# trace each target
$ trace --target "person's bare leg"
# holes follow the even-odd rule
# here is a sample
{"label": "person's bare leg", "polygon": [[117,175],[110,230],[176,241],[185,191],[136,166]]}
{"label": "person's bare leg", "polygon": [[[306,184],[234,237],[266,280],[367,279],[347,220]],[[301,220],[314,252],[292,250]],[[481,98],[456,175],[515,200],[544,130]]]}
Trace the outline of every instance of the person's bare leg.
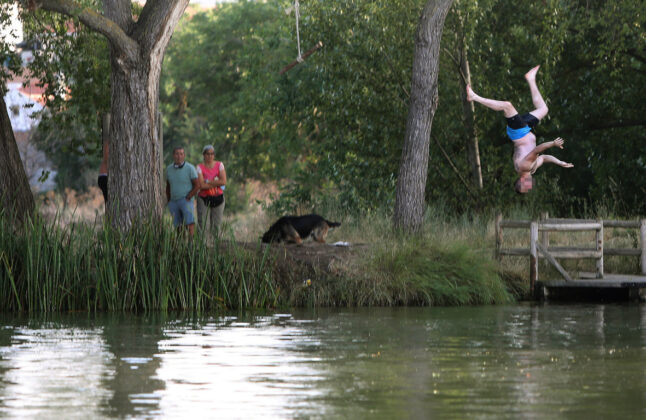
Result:
{"label": "person's bare leg", "polygon": [[502,101],[485,98],[478,95],[471,89],[470,85],[467,85],[467,100],[477,102],[493,110],[498,111],[503,111],[506,118],[510,118],[518,113],[511,103],[512,102],[506,101]]}
{"label": "person's bare leg", "polygon": [[544,100],[537,87],[536,80],[536,75],[540,66],[536,66],[529,71],[525,74],[525,78],[529,85],[533,103],[536,109],[529,112],[533,115],[539,120],[545,117],[548,112],[548,108]]}

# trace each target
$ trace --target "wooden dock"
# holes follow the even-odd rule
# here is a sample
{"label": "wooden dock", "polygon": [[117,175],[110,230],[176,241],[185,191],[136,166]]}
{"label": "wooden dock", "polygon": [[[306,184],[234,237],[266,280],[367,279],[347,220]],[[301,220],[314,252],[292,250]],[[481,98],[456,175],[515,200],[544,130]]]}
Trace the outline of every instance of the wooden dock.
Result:
{"label": "wooden dock", "polygon": [[[530,256],[530,288],[535,298],[541,299],[560,294],[565,291],[575,294],[579,291],[594,289],[597,296],[603,296],[604,289],[608,295],[616,295],[616,291],[621,288],[629,298],[639,298],[639,289],[646,288],[646,219],[633,221],[571,219],[549,219],[545,213],[540,220],[503,220],[500,214],[496,219],[496,258],[504,256]],[[550,246],[549,232],[573,232],[590,231],[595,233],[595,247],[566,247]],[[638,229],[640,242],[638,248],[604,248],[604,228]],[[641,274],[610,274],[604,272],[604,256],[631,256],[640,258]],[[529,229],[530,248],[503,248],[503,232],[504,228]],[[560,259],[596,259],[596,269],[595,273],[568,273],[558,261]],[[543,258],[549,262],[561,276],[557,279],[538,279],[538,266],[539,258]]]}

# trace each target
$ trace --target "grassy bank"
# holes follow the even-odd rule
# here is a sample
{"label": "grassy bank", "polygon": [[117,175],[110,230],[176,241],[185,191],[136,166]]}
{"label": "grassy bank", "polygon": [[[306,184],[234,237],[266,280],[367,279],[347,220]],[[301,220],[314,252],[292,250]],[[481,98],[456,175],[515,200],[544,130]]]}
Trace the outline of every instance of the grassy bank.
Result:
{"label": "grassy bank", "polygon": [[[0,306],[9,311],[90,311],[199,310],[304,306],[448,305],[494,304],[509,302],[529,296],[528,259],[524,257],[506,257],[499,263],[494,260],[494,215],[452,216],[438,206],[427,211],[423,232],[415,237],[395,234],[391,228],[391,217],[386,213],[375,211],[357,218],[330,209],[321,211],[326,217],[344,223],[329,235],[328,242],[345,241],[353,244],[349,253],[335,255],[322,263],[303,259],[297,247],[261,246],[258,239],[274,218],[261,212],[229,217],[229,228],[223,241],[214,243],[198,236],[192,241],[179,237],[167,220],[163,226],[143,225],[124,236],[90,223],[67,224],[39,218],[18,232],[4,215],[0,217]],[[594,235],[588,232],[574,233],[554,233],[549,237],[553,246],[594,246]],[[605,233],[605,244],[619,248],[634,248],[638,242],[637,231],[609,229]],[[631,257],[608,257],[605,262],[607,272],[630,274],[639,271],[638,260]],[[528,247],[528,231],[507,229],[504,238],[504,247]],[[594,271],[594,260],[563,261],[567,271]],[[544,260],[538,270],[544,278],[560,276]],[[531,215],[519,210],[505,218],[530,219]]]}
{"label": "grassy bank", "polygon": [[290,252],[275,246],[269,251],[255,241],[240,244],[231,236],[215,244],[197,235],[193,242],[179,236],[171,226],[143,224],[126,235],[120,235],[110,229],[81,224],[62,225],[38,218],[18,231],[5,215],[0,215],[0,306],[7,311],[131,311],[188,309],[201,311],[255,307],[389,305],[459,305],[509,302],[513,299],[488,251],[478,251],[486,239],[474,243],[474,238],[487,235],[472,231],[475,224],[448,224],[429,219],[429,228],[422,236],[412,239],[391,233],[389,218],[376,213],[359,219],[345,219],[343,227],[330,236],[329,241],[342,240],[364,244],[346,258],[335,262],[334,270],[325,270],[276,257]]}
{"label": "grassy bank", "polygon": [[307,295],[299,298],[304,302],[319,305],[329,305],[339,301],[353,305],[422,305],[426,306],[447,305],[497,304],[511,302],[526,295],[528,288],[523,278],[512,271],[504,272],[493,259],[493,229],[486,216],[473,218],[449,219],[441,209],[432,209],[427,212],[424,230],[421,235],[413,238],[392,232],[391,219],[387,214],[378,211],[360,218],[346,218],[341,228],[334,231],[328,242],[341,240],[363,245],[355,258],[343,262],[339,270],[343,281],[327,280],[302,291]]}
{"label": "grassy bank", "polygon": [[[341,240],[370,245],[360,257],[345,263],[341,274],[347,279],[342,283],[326,283],[307,296],[310,302],[325,305],[340,300],[359,305],[457,305],[501,303],[529,298],[529,257],[505,257],[499,262],[495,261],[495,214],[469,214],[458,216],[452,215],[440,206],[427,209],[423,232],[418,237],[412,238],[392,233],[390,215],[378,211],[358,219],[346,218],[343,225],[331,235],[331,241]],[[549,238],[551,246],[595,248],[595,232],[551,232]],[[634,229],[609,229],[604,230],[604,245],[613,248],[637,248],[639,244],[639,231]],[[606,256],[604,262],[606,273],[640,274],[639,259],[634,257]],[[504,229],[504,248],[529,248],[529,229]],[[595,259],[561,260],[562,266],[571,273],[595,271]],[[540,279],[557,279],[562,276],[544,259],[540,259],[539,267]],[[510,209],[505,215],[505,219],[537,219],[538,215],[530,214],[526,208]],[[591,219],[620,219],[602,208],[584,216]],[[329,213],[334,214],[335,210],[330,208]]]}

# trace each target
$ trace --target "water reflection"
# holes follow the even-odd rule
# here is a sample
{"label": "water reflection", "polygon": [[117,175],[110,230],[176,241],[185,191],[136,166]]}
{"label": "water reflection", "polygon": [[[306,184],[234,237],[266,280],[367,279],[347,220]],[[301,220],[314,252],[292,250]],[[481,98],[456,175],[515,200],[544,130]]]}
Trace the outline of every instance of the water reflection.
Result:
{"label": "water reflection", "polygon": [[164,326],[167,318],[162,314],[150,314],[138,316],[119,314],[109,314],[98,317],[103,325],[103,333],[104,347],[113,356],[106,362],[107,368],[101,379],[101,386],[113,391],[101,400],[101,410],[104,415],[125,416],[137,416],[161,413],[159,409],[159,392],[165,388],[165,382],[157,378],[157,371],[161,364],[161,358],[159,354],[159,343],[164,337]]}
{"label": "water reflection", "polygon": [[167,331],[167,338],[159,344],[165,357],[157,376],[167,384],[162,396],[161,411],[171,417],[198,415],[208,412],[217,413],[217,417],[228,418],[241,416],[248,418],[283,418],[288,415],[319,412],[323,408],[303,402],[321,396],[317,384],[324,374],[316,366],[321,357],[315,353],[320,347],[320,342],[307,331],[308,320],[295,320],[289,314],[243,318],[232,317],[205,321],[198,325],[179,325]]}
{"label": "water reflection", "polygon": [[53,320],[35,319],[24,322],[16,321],[2,324],[0,355],[0,369],[2,387],[0,397],[0,413],[4,416],[18,418],[50,418],[63,417],[67,418],[96,417],[99,412],[99,401],[112,391],[100,386],[100,379],[106,372],[105,362],[113,356],[104,348],[100,328],[83,321],[72,327]]}
{"label": "water reflection", "polygon": [[203,317],[151,315],[79,315],[40,320],[3,317],[0,332],[0,416],[61,418],[98,417],[134,417],[297,418],[306,417],[355,418],[445,418],[641,417],[646,414],[646,374],[641,366],[646,362],[645,305],[521,305],[505,307],[364,309]]}

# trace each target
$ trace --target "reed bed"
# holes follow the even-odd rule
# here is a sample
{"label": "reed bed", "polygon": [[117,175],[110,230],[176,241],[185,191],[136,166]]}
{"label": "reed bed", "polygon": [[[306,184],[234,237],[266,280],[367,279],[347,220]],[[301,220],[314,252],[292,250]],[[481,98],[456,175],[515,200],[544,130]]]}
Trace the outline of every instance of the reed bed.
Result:
{"label": "reed bed", "polygon": [[98,231],[84,225],[70,225],[62,227],[35,217],[17,231],[6,215],[0,213],[0,307],[7,311],[48,312],[71,311],[137,311],[190,309],[200,311],[225,308],[230,309],[249,307],[273,307],[285,303],[278,294],[279,284],[274,281],[271,262],[266,253],[246,250],[229,241],[217,241],[207,246],[207,239],[198,234],[191,240],[181,236],[170,226],[145,223],[123,235],[106,226]]}

